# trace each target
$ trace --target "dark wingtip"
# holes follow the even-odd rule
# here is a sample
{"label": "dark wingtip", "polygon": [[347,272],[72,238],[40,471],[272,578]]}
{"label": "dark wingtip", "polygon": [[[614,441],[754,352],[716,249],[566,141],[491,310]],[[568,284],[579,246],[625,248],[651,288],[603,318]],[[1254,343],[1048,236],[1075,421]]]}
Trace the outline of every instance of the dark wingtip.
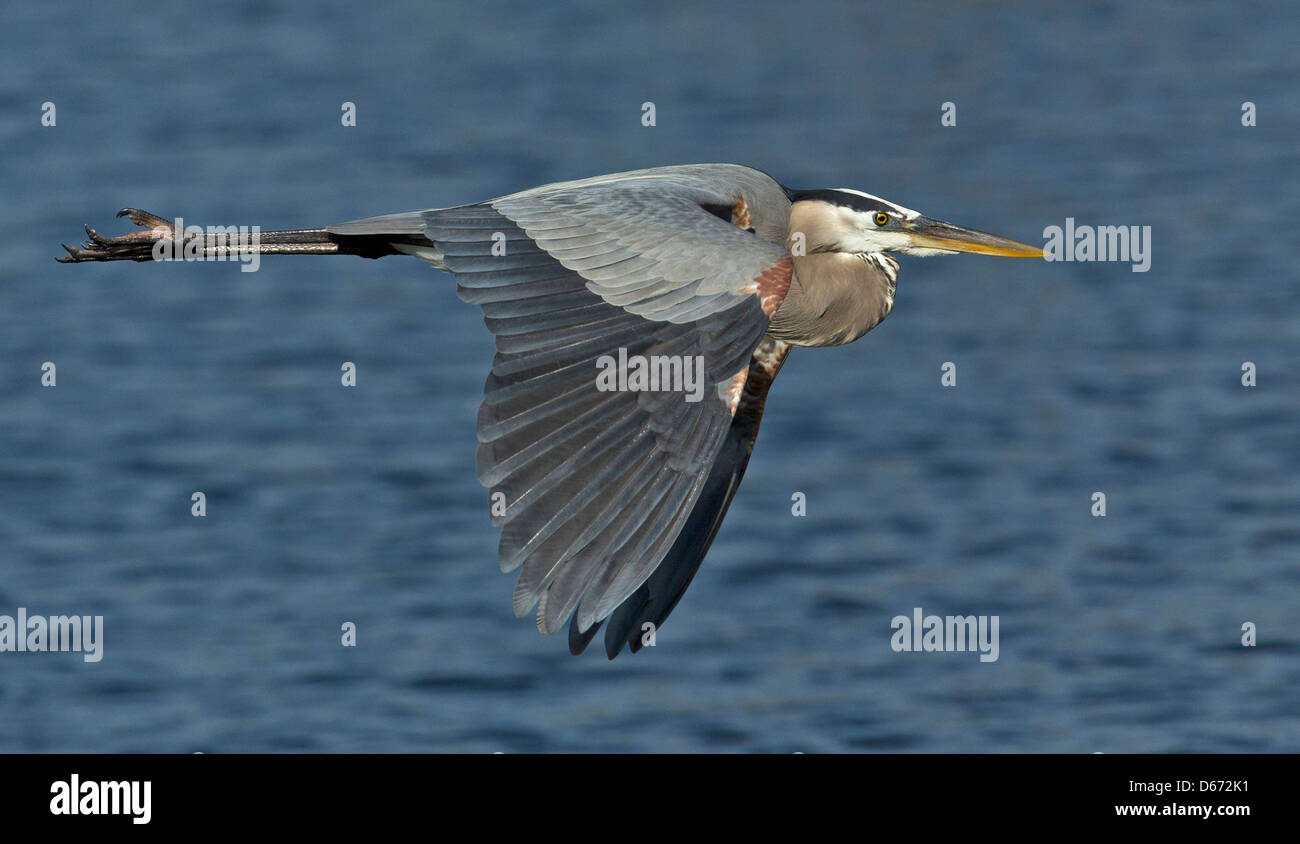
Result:
{"label": "dark wingtip", "polygon": [[632,653],[637,652],[641,646],[639,633],[641,626],[638,620],[646,606],[648,594],[647,588],[643,585],[624,601],[611,615],[608,620],[609,624],[605,636],[605,650],[610,659],[616,658],[626,644]]}
{"label": "dark wingtip", "polygon": [[575,656],[582,654],[595,636],[597,632],[601,627],[603,622],[594,623],[586,632],[579,631],[576,612],[571,618],[569,629],[569,649],[571,654]]}

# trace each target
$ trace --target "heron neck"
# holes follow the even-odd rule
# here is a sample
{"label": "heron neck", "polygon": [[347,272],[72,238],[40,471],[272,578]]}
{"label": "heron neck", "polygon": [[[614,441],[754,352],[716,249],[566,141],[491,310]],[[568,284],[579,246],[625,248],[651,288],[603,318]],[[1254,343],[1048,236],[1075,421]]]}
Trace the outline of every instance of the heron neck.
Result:
{"label": "heron neck", "polygon": [[793,278],[787,295],[770,323],[769,334],[794,345],[807,346],[835,346],[854,341],[879,324],[892,310],[896,285],[898,263],[891,257],[882,253],[855,254],[827,252],[793,257]]}

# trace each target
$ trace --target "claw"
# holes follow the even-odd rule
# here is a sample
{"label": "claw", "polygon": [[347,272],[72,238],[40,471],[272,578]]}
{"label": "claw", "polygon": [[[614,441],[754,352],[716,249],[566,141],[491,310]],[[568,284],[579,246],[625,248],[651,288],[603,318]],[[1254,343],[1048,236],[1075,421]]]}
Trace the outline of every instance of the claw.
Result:
{"label": "claw", "polygon": [[118,218],[126,217],[143,229],[115,237],[104,236],[88,225],[84,228],[89,239],[79,247],[72,247],[62,244],[68,255],[55,260],[66,263],[78,262],[123,260],[146,261],[153,260],[153,248],[158,241],[175,237],[174,224],[161,217],[139,209],[125,208],[116,214]]}
{"label": "claw", "polygon": [[60,245],[67,251],[68,255],[64,257],[56,259],[60,262],[65,263],[71,263],[97,260],[99,256],[106,254],[105,250],[99,249],[92,244],[85,244],[83,248],[72,247],[65,244]]}
{"label": "claw", "polygon": [[146,211],[133,208],[125,208],[118,212],[117,217],[127,216],[133,222],[141,227],[153,229],[162,227],[170,231],[173,227],[170,221]]}

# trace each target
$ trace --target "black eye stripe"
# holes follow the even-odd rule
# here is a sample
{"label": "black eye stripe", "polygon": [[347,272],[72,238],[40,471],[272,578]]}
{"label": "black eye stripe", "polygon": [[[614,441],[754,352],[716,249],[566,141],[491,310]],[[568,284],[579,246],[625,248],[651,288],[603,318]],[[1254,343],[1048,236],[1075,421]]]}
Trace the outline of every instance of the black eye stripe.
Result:
{"label": "black eye stripe", "polygon": [[882,201],[832,189],[804,190],[785,189],[792,202],[802,200],[819,200],[837,206],[850,208],[860,212],[874,214],[878,212],[890,213],[891,218],[896,215],[903,216],[897,209],[888,207],[882,209]]}

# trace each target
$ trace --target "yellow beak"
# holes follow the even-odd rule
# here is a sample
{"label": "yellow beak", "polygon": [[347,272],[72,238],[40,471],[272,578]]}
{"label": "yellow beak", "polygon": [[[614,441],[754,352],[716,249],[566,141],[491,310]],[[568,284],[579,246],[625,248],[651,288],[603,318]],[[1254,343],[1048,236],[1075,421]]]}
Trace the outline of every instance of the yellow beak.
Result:
{"label": "yellow beak", "polygon": [[1008,257],[1043,257],[1043,249],[977,230],[963,228],[942,221],[921,217],[903,224],[904,228],[916,246],[949,251]]}

